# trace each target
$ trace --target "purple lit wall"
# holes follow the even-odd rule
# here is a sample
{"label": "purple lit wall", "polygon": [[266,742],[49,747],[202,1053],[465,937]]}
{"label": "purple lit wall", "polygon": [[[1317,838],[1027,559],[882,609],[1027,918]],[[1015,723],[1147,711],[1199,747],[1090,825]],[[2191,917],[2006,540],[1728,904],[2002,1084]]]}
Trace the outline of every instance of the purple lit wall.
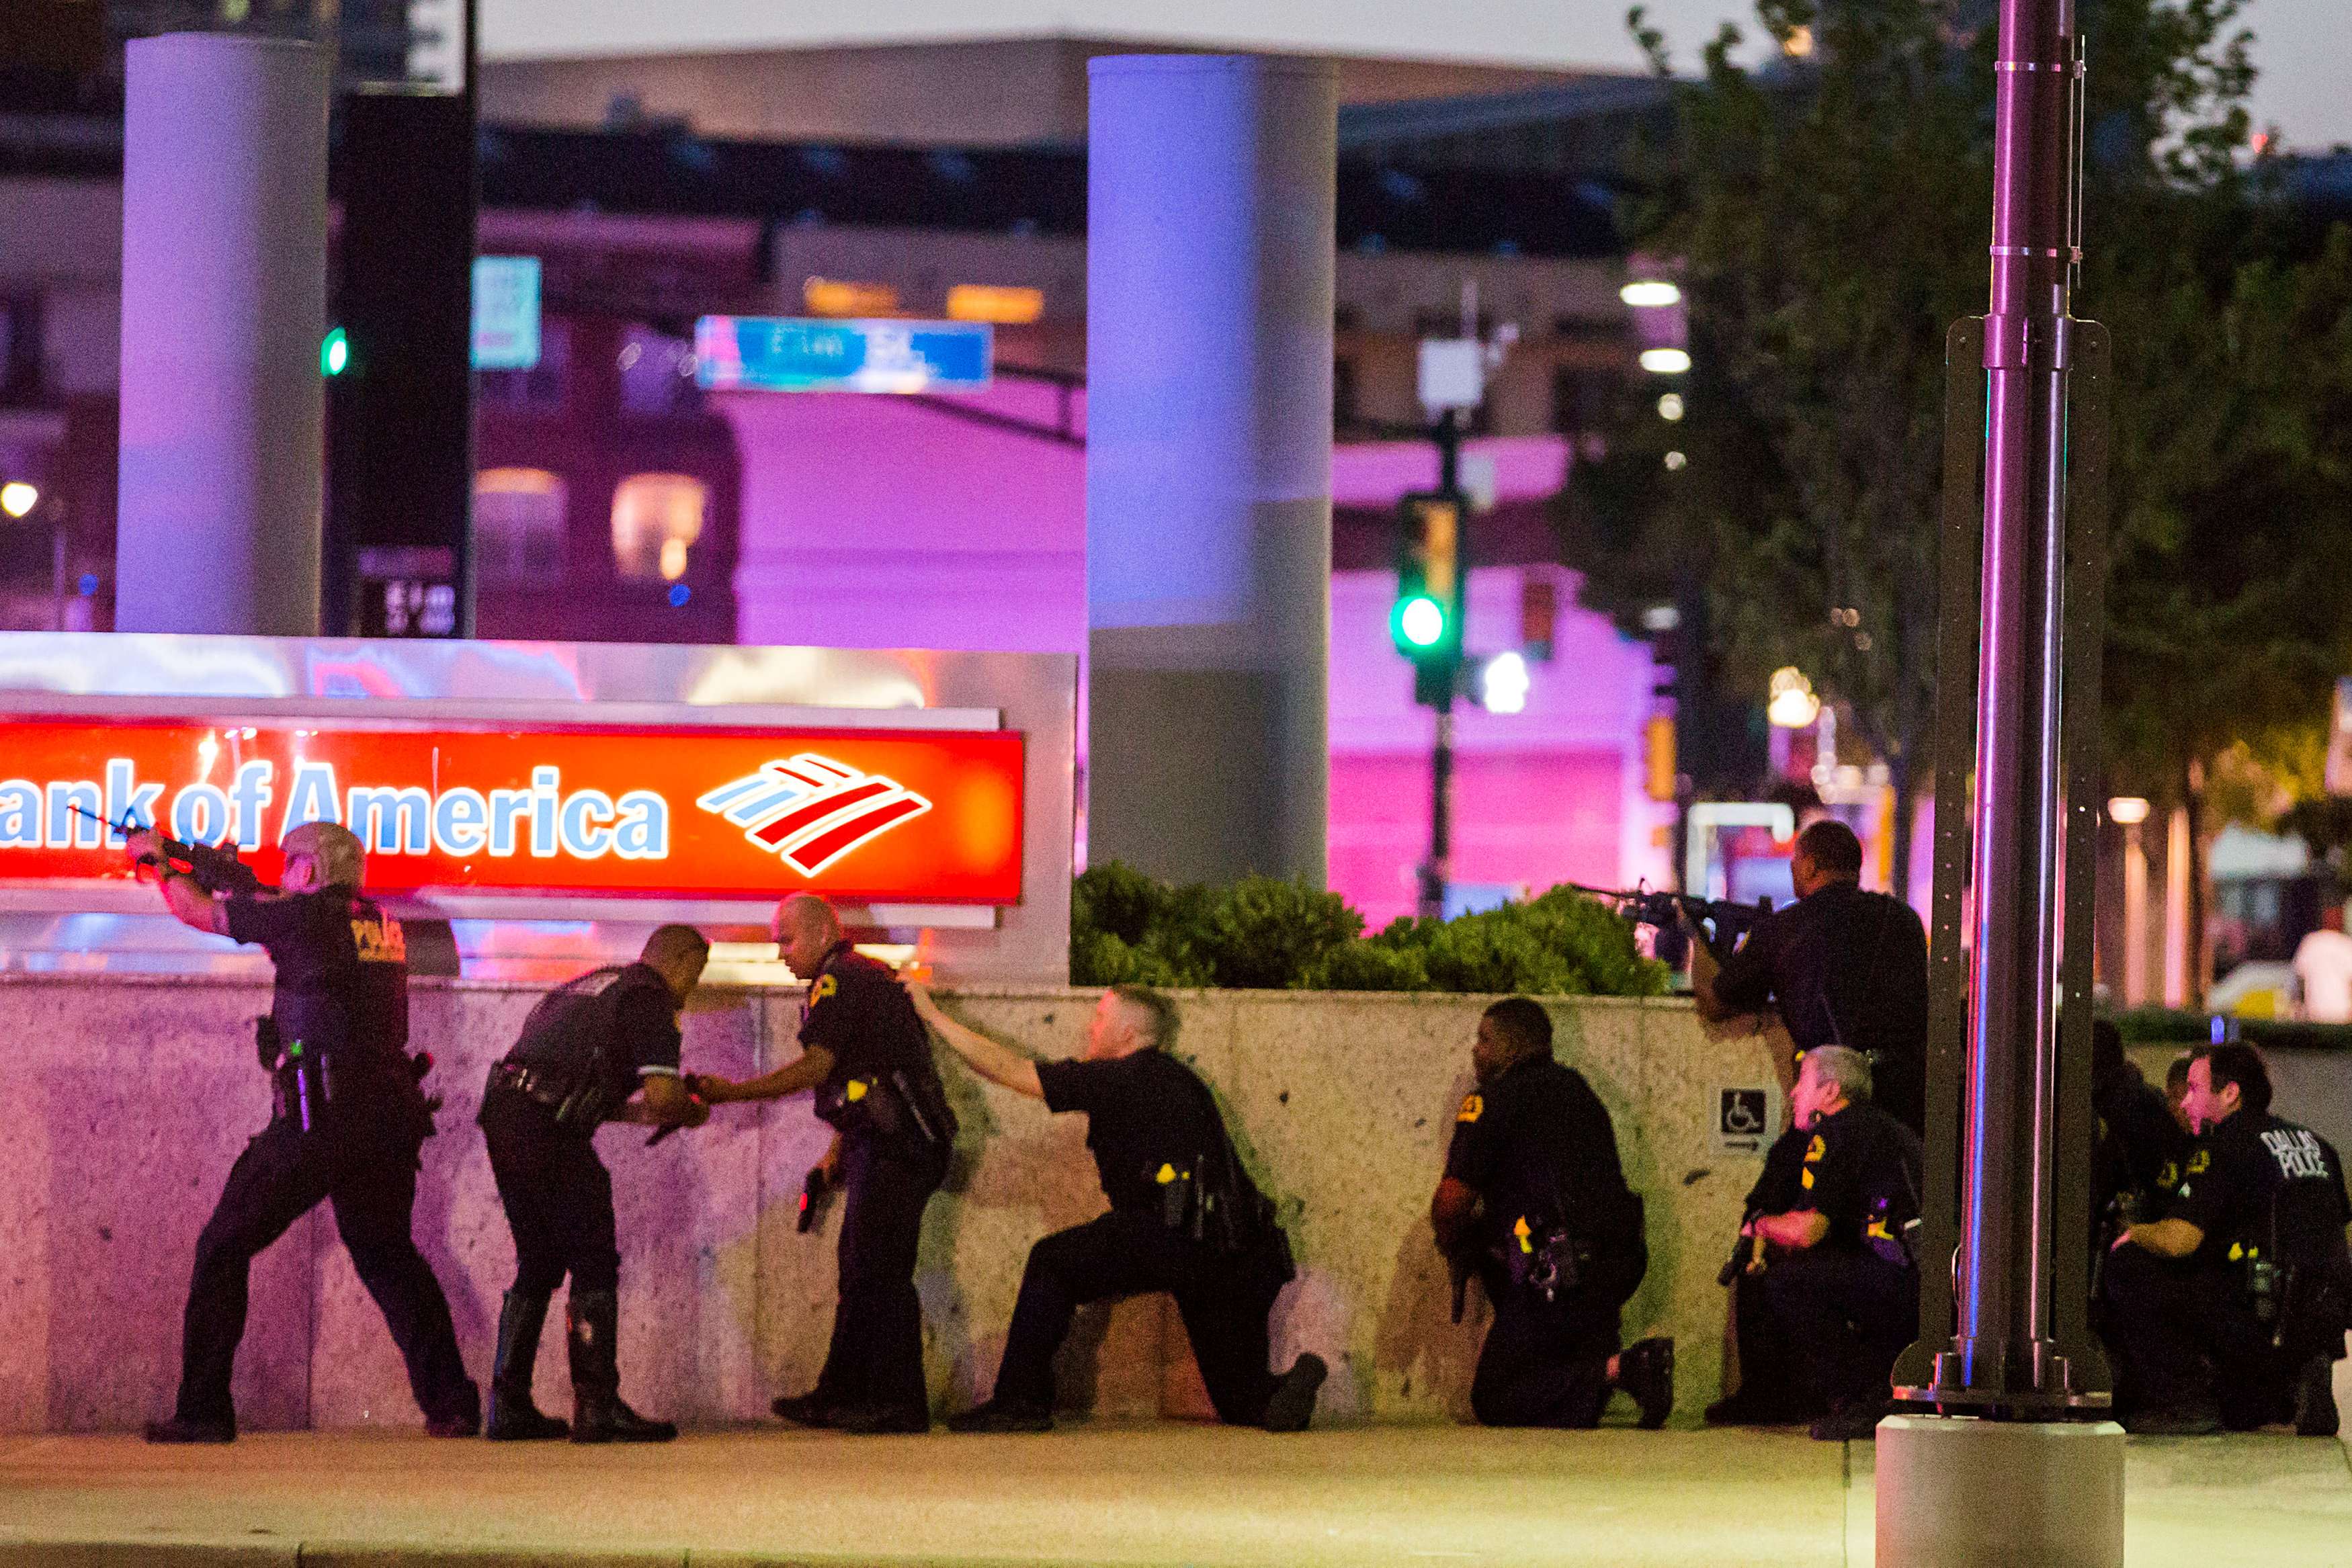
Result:
{"label": "purple lit wall", "polygon": [[[738,634],[746,643],[1085,652],[1084,450],[1074,441],[1010,428],[1006,421],[1059,432],[1062,395],[1055,386],[1005,379],[989,392],[953,400],[984,423],[903,398],[730,393],[714,400],[736,429],[743,467]],[[1526,711],[1506,716],[1467,707],[1457,722],[1456,882],[1539,890],[1563,879],[1620,884],[1666,876],[1668,810],[1642,794],[1642,731],[1659,674],[1647,648],[1574,604],[1575,574],[1540,565],[1486,567],[1472,577],[1468,644],[1477,653],[1517,644],[1522,578],[1550,576],[1560,608],[1552,662],[1535,665]],[[1412,908],[1411,869],[1426,847],[1432,715],[1411,703],[1409,669],[1389,643],[1390,572],[1335,572],[1330,602],[1330,883],[1378,925]],[[1434,456],[1423,444],[1344,445],[1334,452],[1334,503],[1375,507],[1434,482]],[[1560,487],[1568,455],[1558,437],[1473,441],[1466,450],[1493,456],[1502,499],[1542,497]],[[1076,396],[1071,433],[1084,434],[1084,394]]]}

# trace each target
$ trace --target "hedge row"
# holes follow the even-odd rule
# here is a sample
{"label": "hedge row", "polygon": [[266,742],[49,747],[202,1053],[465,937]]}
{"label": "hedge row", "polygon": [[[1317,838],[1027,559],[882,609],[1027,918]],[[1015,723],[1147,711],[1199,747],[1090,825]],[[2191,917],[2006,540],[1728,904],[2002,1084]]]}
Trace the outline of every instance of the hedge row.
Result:
{"label": "hedge row", "polygon": [[1367,938],[1362,916],[1339,895],[1296,882],[1255,876],[1227,886],[1168,885],[1117,862],[1090,869],[1074,881],[1070,969],[1074,985],[1135,983],[1174,988],[1232,988],[1624,996],[1655,996],[1666,989],[1666,967],[1638,954],[1632,925],[1588,895],[1560,886],[1531,901],[1446,920],[1404,917]]}

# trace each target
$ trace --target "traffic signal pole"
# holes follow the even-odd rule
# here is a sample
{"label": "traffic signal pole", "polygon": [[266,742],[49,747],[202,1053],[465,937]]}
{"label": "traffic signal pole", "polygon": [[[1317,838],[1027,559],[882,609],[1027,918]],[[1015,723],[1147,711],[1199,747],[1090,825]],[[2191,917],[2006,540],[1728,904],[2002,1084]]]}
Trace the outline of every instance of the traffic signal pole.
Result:
{"label": "traffic signal pole", "polygon": [[[1443,919],[1450,874],[1452,796],[1455,685],[1460,666],[1457,659],[1433,705],[1435,716],[1432,761],[1432,793],[1429,854],[1419,872],[1418,913],[1427,918]],[[1460,414],[1451,407],[1442,412],[1433,430],[1439,457],[1438,493],[1454,501],[1457,522],[1465,516],[1459,482]],[[1456,576],[1466,577],[1468,557],[1457,532]],[[1466,606],[1466,586],[1456,589],[1456,600]]]}

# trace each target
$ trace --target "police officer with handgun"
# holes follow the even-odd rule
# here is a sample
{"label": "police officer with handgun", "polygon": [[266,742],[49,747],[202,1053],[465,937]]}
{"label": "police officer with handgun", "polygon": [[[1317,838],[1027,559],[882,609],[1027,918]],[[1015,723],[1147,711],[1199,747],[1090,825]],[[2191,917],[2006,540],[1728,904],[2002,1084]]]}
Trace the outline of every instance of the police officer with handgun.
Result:
{"label": "police officer with handgun", "polygon": [[959,1432],[1041,1432],[1052,1429],[1053,1362],[1080,1304],[1165,1291],[1175,1299],[1211,1401],[1222,1422],[1288,1433],[1307,1427],[1328,1368],[1319,1356],[1304,1353],[1278,1377],[1269,1370],[1268,1313],[1296,1270],[1272,1207],[1242,1167],[1208,1085],[1168,1051],[1179,1022],[1166,998],[1139,987],[1107,990],[1093,1015],[1082,1060],[1039,1061],[948,1018],[920,987],[911,993],[920,1017],[980,1075],[1054,1111],[1083,1113],[1109,1211],[1093,1221],[1043,1238],[1029,1252],[992,1399],[949,1422]]}
{"label": "police officer with handgun", "polygon": [[426,1060],[409,1057],[405,939],[399,922],[361,892],[365,862],[361,840],[338,824],[314,821],[284,835],[281,889],[263,889],[227,852],[180,844],[145,828],[125,835],[133,865],[155,867],[165,905],[185,925],[267,948],[277,971],[271,1012],[257,1030],[259,1053],[275,1078],[275,1115],[234,1164],[215,1209],[200,1236],[184,1322],[182,1378],[173,1417],[147,1425],[147,1440],[163,1443],[230,1442],[236,1433],[230,1385],[235,1354],[246,1324],[249,1261],[323,1199],[329,1199],[356,1272],[380,1309],[406,1364],[410,1385],[435,1437],[470,1436],[480,1428],[478,1392],[465,1372],[444,1293],[410,1234],[420,1145],[433,1131],[431,1110],[419,1083]]}
{"label": "police officer with handgun", "polygon": [[1486,1425],[1586,1428],[1596,1426],[1613,1391],[1622,1389],[1635,1400],[1644,1429],[1663,1426],[1673,1405],[1673,1340],[1653,1337],[1620,1350],[1620,1311],[1647,1270],[1643,1203],[1624,1183],[1609,1113],[1580,1074],[1554,1059],[1550,1016],[1529,998],[1511,998],[1490,1006],[1478,1023],[1471,1056],[1478,1087],[1463,1101],[1431,1216],[1438,1245],[1455,1269],[1457,1291],[1466,1273],[1479,1276],[1495,1312],[1472,1383],[1472,1412]]}
{"label": "police officer with handgun", "polygon": [[2105,1281],[2122,1419],[2136,1434],[2191,1435],[2292,1419],[2299,1435],[2334,1437],[2338,1426],[2331,1375],[2352,1323],[2352,1260],[2344,1233],[2352,1215],[2340,1158],[2326,1138],[2271,1113],[2272,1086],[2266,1065],[2252,1048],[2233,1042],[2199,1052],[2189,1064],[2184,1106],[2200,1134],[2164,1217],[2130,1225],[2112,1244]]}
{"label": "police officer with handgun", "polygon": [[803,894],[786,898],[776,910],[772,928],[786,964],[810,982],[799,1033],[803,1055],[769,1074],[739,1082],[698,1076],[694,1085],[709,1103],[772,1099],[813,1089],[817,1114],[839,1134],[826,1161],[844,1194],[836,1311],[826,1361],[813,1390],[772,1401],[775,1415],[797,1424],[862,1434],[923,1432],[929,1427],[929,1406],[923,1372],[920,1303],[913,1281],[924,1208],[947,1175],[957,1124],[939,1082],[928,1037],[891,969],[854,951],[833,908],[823,898]]}
{"label": "police officer with handgun", "polygon": [[1927,944],[1923,924],[1911,907],[1890,895],[1861,890],[1862,847],[1853,830],[1832,818],[1811,822],[1796,837],[1790,871],[1797,902],[1762,918],[1735,952],[1699,945],[1693,954],[1693,998],[1702,1017],[1714,1021],[1775,1005],[1799,1054],[1832,1043],[1864,1051],[1872,1058],[1877,1105],[1918,1135],[1924,1132],[1926,1042],[1927,1016]]}
{"label": "police officer with handgun", "polygon": [[1869,1439],[1888,1408],[1893,1362],[1916,1335],[1919,1279],[1913,1247],[1921,1196],[1921,1146],[1916,1134],[1872,1103],[1872,1064],[1860,1052],[1841,1046],[1821,1046],[1806,1052],[1791,1098],[1792,1125],[1768,1153],[1764,1173],[1748,1200],[1748,1217],[1723,1282],[1731,1285],[1742,1382],[1737,1394],[1707,1408],[1710,1425],[1768,1425],[1812,1417],[1811,1436],[1823,1440]]}
{"label": "police officer with handgun", "polygon": [[[570,1437],[579,1443],[667,1441],[677,1434],[673,1423],[644,1419],[620,1398],[616,1353],[619,1260],[610,1174],[596,1155],[592,1134],[607,1119],[666,1128],[700,1124],[709,1113],[681,1077],[679,1013],[708,962],[709,942],[689,925],[669,925],[652,932],[635,964],[596,969],[559,988],[533,1008],[512,1051],[490,1071],[480,1113],[496,1184],[516,1242],[517,1277],[502,1303],[486,1437],[504,1441]],[[541,1414],[531,1402],[532,1372],[551,1293],[570,1275],[567,1342],[575,1408],[572,1424]]]}

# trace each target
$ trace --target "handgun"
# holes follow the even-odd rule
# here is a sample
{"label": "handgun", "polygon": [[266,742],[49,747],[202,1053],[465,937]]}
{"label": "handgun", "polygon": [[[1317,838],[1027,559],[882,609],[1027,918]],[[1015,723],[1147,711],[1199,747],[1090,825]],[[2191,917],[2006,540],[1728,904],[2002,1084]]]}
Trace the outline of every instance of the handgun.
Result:
{"label": "handgun", "polygon": [[799,1201],[795,1231],[806,1235],[815,1229],[822,1218],[822,1212],[833,1186],[825,1165],[820,1164],[809,1168],[804,1178],[803,1187]]}
{"label": "handgun", "polygon": [[[184,842],[152,829],[156,833],[161,869],[182,871],[209,894],[247,894],[261,892],[264,886],[250,867],[241,861],[236,849],[226,844],[216,846]],[[69,804],[68,811],[126,836],[142,828],[126,813],[121,822],[113,822],[77,804]]]}

